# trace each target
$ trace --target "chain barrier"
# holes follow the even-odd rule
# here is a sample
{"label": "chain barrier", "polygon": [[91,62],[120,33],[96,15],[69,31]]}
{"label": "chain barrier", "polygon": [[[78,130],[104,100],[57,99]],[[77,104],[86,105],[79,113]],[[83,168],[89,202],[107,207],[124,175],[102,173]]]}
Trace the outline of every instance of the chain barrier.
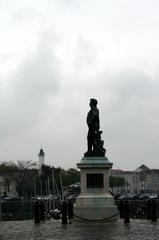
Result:
{"label": "chain barrier", "polygon": [[118,216],[118,213],[115,214],[107,218],[103,219],[88,219],[80,217],[74,214],[74,217],[78,218],[82,220],[94,222],[100,221],[101,222],[108,220],[116,216]]}

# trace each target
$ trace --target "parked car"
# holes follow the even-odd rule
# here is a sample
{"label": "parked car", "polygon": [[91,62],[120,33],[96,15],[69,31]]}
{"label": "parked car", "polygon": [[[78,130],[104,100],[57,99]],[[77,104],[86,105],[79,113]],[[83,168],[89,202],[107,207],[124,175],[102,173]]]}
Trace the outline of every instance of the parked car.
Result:
{"label": "parked car", "polygon": [[121,200],[132,200],[137,199],[137,194],[133,193],[127,193],[129,194],[125,194],[119,197],[118,199]]}
{"label": "parked car", "polygon": [[137,199],[137,194],[133,193],[129,193],[131,194],[127,194],[127,198],[128,200],[132,200]]}
{"label": "parked car", "polygon": [[151,194],[149,198],[150,199],[158,199],[158,195],[156,194]]}
{"label": "parked car", "polygon": [[4,196],[3,201],[20,201],[24,199],[22,197],[18,197],[10,196],[11,197],[7,196],[9,197],[5,197]]}
{"label": "parked car", "polygon": [[139,195],[138,198],[138,199],[142,200],[140,199],[149,199],[150,197],[150,193],[143,193]]}
{"label": "parked car", "polygon": [[117,199],[122,200],[126,199],[126,195],[124,195],[126,194],[122,195]]}

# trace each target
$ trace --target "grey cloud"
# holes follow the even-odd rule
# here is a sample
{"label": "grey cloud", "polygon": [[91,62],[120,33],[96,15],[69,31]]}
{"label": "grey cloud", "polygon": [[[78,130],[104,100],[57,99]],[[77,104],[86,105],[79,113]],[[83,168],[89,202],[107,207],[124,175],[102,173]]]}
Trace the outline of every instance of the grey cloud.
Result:
{"label": "grey cloud", "polygon": [[[158,78],[154,82],[152,78],[141,72],[133,71],[125,71],[107,76],[105,76],[108,79],[104,81],[104,75],[98,82],[102,96],[100,95],[101,100],[103,100],[101,106],[103,121],[103,128],[107,146],[112,148],[108,154],[112,155],[113,161],[115,161],[118,166],[129,166],[130,169],[135,164],[145,163],[149,164],[150,156],[154,156],[151,165],[156,166],[157,156],[154,152],[159,152],[157,143],[159,134],[158,130],[159,108],[159,104],[158,89],[159,91]],[[105,89],[105,96],[103,95]]]}
{"label": "grey cloud", "polygon": [[96,60],[96,54],[95,47],[91,41],[89,40],[84,39],[81,37],[80,36],[77,40],[76,47],[75,51],[76,53],[74,57],[74,67],[76,71],[76,72],[80,72],[86,68],[92,67],[92,66]]}
{"label": "grey cloud", "polygon": [[[24,113],[25,118],[21,119],[23,123],[20,129],[22,130],[24,136],[17,141],[22,141],[26,138],[28,142],[19,155],[20,156],[24,155],[27,156],[27,150],[32,151],[32,155],[35,159],[35,150],[41,146],[45,148],[47,163],[59,166],[69,167],[74,166],[81,158],[86,149],[86,142],[87,128],[85,119],[89,108],[89,97],[96,97],[99,101],[99,106],[101,122],[101,128],[103,131],[103,137],[107,151],[107,155],[115,165],[121,168],[133,168],[141,163],[150,164],[150,158],[152,155],[151,166],[155,166],[157,158],[159,152],[157,143],[158,139],[158,119],[159,115],[158,100],[158,79],[155,81],[149,76],[141,72],[130,70],[110,73],[106,72],[101,73],[90,79],[86,79],[85,85],[80,87],[80,82],[72,76],[72,81],[61,90],[62,83],[60,76],[58,66],[58,61],[55,61],[56,71],[50,75],[54,78],[47,77],[46,86],[37,85],[39,80],[43,82],[39,76],[45,76],[42,74],[33,76],[37,80],[33,83],[27,83],[27,79],[31,77],[25,77],[25,83],[20,85],[17,98],[22,95],[23,101],[23,94],[26,103],[28,99],[27,110],[30,106],[32,110],[23,111],[22,102],[20,105],[19,110]],[[31,120],[27,129],[23,128],[26,117]],[[20,76],[25,76],[25,71],[22,69]],[[33,68],[27,67],[23,68],[28,70]],[[30,95],[25,94],[25,88]],[[38,88],[40,93],[36,95]],[[51,100],[48,104],[49,95]],[[37,61],[39,66],[39,56]],[[34,85],[34,90],[30,88]],[[46,70],[49,68],[44,65]],[[18,118],[15,120],[19,123]],[[33,70],[28,71],[33,72]]]}
{"label": "grey cloud", "polygon": [[[159,108],[158,103],[158,78],[154,79],[141,71],[131,70],[118,71],[114,69],[112,72],[108,71],[98,72],[94,70],[98,60],[95,47],[91,42],[81,38],[78,38],[77,44],[72,55],[72,70],[64,75],[62,66],[65,62],[60,62],[56,57],[54,49],[56,47],[53,36],[46,32],[41,40],[37,49],[34,53],[20,64],[15,75],[10,77],[9,83],[1,89],[3,96],[0,96],[1,100],[1,122],[0,126],[1,136],[2,160],[28,159],[36,159],[36,152],[42,145],[46,153],[47,163],[69,167],[74,166],[81,158],[86,149],[86,143],[87,127],[85,119],[89,108],[89,98],[94,97],[98,99],[103,137],[108,156],[115,164],[121,168],[134,168],[142,163],[149,165],[151,156],[151,166],[155,167],[159,152],[157,143],[159,134],[158,129]],[[12,154],[14,159],[8,159]]]}
{"label": "grey cloud", "polygon": [[18,9],[14,11],[11,17],[11,22],[15,24],[20,24],[25,22],[26,20],[27,22],[27,24],[29,20],[32,21],[33,25],[34,24],[33,20],[35,20],[35,16],[36,18],[39,14],[38,10],[32,7],[23,7],[19,8],[16,8]]}
{"label": "grey cloud", "polygon": [[42,39],[37,50],[34,55],[29,57],[20,64],[16,71],[15,75],[10,77],[10,84],[6,88],[6,95],[1,104],[5,106],[3,114],[1,112],[1,128],[3,132],[6,131],[4,136],[7,136],[14,133],[19,134],[23,129],[24,133],[30,127],[35,125],[38,119],[40,120],[41,116],[47,112],[49,108],[49,104],[48,101],[49,97],[55,97],[60,89],[60,75],[57,62],[58,62],[54,54],[52,46],[50,42],[46,39]]}

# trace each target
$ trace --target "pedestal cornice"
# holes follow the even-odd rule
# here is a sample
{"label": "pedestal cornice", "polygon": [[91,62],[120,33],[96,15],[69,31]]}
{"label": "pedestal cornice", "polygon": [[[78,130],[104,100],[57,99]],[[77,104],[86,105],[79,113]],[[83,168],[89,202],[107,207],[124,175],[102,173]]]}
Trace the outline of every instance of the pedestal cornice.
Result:
{"label": "pedestal cornice", "polygon": [[109,169],[112,168],[113,163],[110,162],[107,157],[83,157],[81,161],[78,164],[77,162],[77,167],[81,169],[95,168],[97,169],[101,168],[105,168]]}

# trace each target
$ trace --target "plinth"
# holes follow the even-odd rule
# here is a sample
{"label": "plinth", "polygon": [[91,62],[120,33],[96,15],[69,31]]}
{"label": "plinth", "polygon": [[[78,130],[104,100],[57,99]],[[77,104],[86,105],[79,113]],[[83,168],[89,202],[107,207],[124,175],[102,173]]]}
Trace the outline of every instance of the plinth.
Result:
{"label": "plinth", "polygon": [[74,206],[74,215],[76,220],[84,222],[106,222],[113,221],[117,220],[118,215],[117,208],[114,203],[114,198],[109,192],[109,173],[111,168],[113,164],[109,161],[107,157],[83,157],[80,163],[77,164],[77,166],[81,171],[81,194],[77,197],[76,202]]}

